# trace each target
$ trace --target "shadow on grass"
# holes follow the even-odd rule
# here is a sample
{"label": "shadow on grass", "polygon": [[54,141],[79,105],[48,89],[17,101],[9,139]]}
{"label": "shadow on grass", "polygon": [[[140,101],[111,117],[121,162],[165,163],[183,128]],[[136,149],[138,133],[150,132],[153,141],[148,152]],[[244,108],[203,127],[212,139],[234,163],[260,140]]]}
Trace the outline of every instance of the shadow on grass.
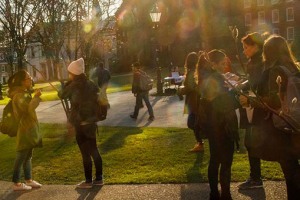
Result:
{"label": "shadow on grass", "polygon": [[[128,136],[142,133],[144,131],[140,128],[136,127],[137,128],[130,128],[122,129],[118,129],[119,131],[113,134],[108,138],[100,145],[100,149],[101,153],[105,153],[104,154],[114,150],[120,148],[124,145],[126,137],[128,137]],[[125,131],[122,131],[123,130]]]}
{"label": "shadow on grass", "polygon": [[76,199],[79,200],[92,200],[96,199],[96,197],[99,192],[102,188],[102,186],[93,186],[93,188],[91,189],[74,189],[81,195]]}
{"label": "shadow on grass", "polygon": [[193,165],[187,172],[187,179],[189,183],[195,183],[201,181],[203,181],[203,177],[201,173],[200,174],[200,169],[203,168],[203,162],[204,152],[198,152],[200,153],[196,153],[196,159]]}

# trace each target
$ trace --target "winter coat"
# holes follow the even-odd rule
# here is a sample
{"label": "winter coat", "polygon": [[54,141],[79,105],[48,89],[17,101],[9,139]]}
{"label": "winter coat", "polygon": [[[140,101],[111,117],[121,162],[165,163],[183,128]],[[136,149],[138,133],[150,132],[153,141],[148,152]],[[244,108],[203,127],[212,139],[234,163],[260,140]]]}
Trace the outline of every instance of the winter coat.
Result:
{"label": "winter coat", "polygon": [[[249,153],[254,157],[257,157],[265,160],[274,161],[278,161],[286,159],[293,156],[290,152],[291,152],[293,147],[291,141],[291,135],[285,133],[275,128],[272,119],[272,113],[268,109],[264,108],[259,104],[255,102],[250,102],[255,109],[258,108],[261,110],[261,114],[256,119],[252,126],[252,132],[247,136],[246,140]],[[282,79],[282,86],[281,90],[282,92],[286,91],[287,81],[287,77],[281,68],[276,64],[271,66],[267,66],[262,75],[261,82],[259,83],[257,93],[261,99],[265,102],[271,107],[277,110],[280,108],[280,100],[278,94],[279,89],[276,80],[279,75]],[[293,70],[290,66],[286,66],[288,69]]]}
{"label": "winter coat", "polygon": [[98,95],[97,97],[98,88],[92,81],[88,80],[84,74],[80,74],[82,75],[75,76],[74,80],[68,82],[64,88],[58,93],[59,97],[63,99],[69,99],[71,106],[69,113],[69,122],[75,126],[89,124],[97,122],[97,111],[96,107],[97,101]]}
{"label": "winter coat", "polygon": [[147,92],[143,90],[140,87],[140,81],[142,74],[146,74],[146,72],[145,72],[140,69],[136,70],[135,70],[133,74],[132,89],[132,93],[135,94],[143,92]]}
{"label": "winter coat", "polygon": [[[248,75],[249,87],[244,90],[250,89],[255,92],[257,92],[257,88],[261,79],[261,78],[264,68],[263,60],[261,51],[258,51],[250,58],[248,63],[246,67],[246,70]],[[250,125],[249,124],[245,109],[241,107],[240,111],[241,115],[241,120],[240,125],[241,123],[241,128],[245,128]],[[253,114],[252,123],[256,123],[261,120],[262,113],[263,111],[259,108],[257,108],[253,110]]]}
{"label": "winter coat", "polygon": [[184,110],[184,114],[197,114],[198,108],[197,104],[198,102],[199,94],[199,90],[195,81],[194,75],[195,71],[191,70],[187,72],[184,82],[184,90],[183,94],[186,95],[185,102]]}
{"label": "winter coat", "polygon": [[107,69],[98,67],[96,70],[96,73],[98,78],[98,82],[97,82],[99,87],[101,88],[102,86],[106,84],[106,85],[108,84],[110,79],[111,79],[110,73]]}
{"label": "winter coat", "polygon": [[14,113],[17,119],[21,119],[19,125],[16,138],[16,150],[19,151],[27,149],[31,149],[35,147],[42,147],[42,136],[39,131],[39,126],[37,117],[35,109],[37,108],[41,100],[39,97],[32,97],[30,93],[23,87],[15,87],[9,91],[9,96],[12,100],[13,107]]}
{"label": "winter coat", "polygon": [[208,138],[212,139],[221,145],[224,140],[235,140],[237,136],[238,125],[237,121],[237,117],[235,111],[235,100],[233,96],[229,93],[228,88],[225,87],[224,79],[222,75],[215,71],[202,81],[201,88],[201,98],[207,102],[205,107],[205,111],[207,114],[207,125],[209,130],[208,133]]}

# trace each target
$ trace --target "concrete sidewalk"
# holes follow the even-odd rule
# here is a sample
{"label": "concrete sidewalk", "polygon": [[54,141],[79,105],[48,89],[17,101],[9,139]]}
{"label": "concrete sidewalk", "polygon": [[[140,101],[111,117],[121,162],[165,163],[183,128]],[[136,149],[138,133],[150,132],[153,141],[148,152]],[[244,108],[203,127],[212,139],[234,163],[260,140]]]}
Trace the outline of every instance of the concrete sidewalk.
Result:
{"label": "concrete sidewalk", "polygon": [[[0,181],[0,199],[3,200],[48,200],[90,200],[94,199],[103,200],[205,200],[209,199],[209,188],[208,183],[182,184],[156,184],[126,185],[112,185],[96,186],[91,189],[77,189],[72,185],[45,185],[40,189],[36,189],[26,192],[15,192],[10,189],[11,183]],[[238,191],[237,185],[240,183],[232,183],[231,186],[232,196],[234,200],[283,200],[287,199],[286,196],[285,186],[284,182],[278,182],[266,181],[264,184],[264,188],[258,189]]]}
{"label": "concrete sidewalk", "polygon": [[[74,185],[45,185],[40,189],[34,190],[27,192],[13,192],[10,188],[13,183],[0,181],[0,200],[41,200],[76,200],[74,199],[82,200],[86,199],[90,200],[94,199],[109,200],[188,200],[205,200],[209,198],[209,188],[208,183],[182,184],[162,184],[122,185],[105,185],[102,187],[96,187],[86,190],[76,190]],[[148,116],[147,107],[141,109],[137,120],[133,120],[129,116],[133,111],[135,103],[135,98],[131,92],[122,92],[110,94],[108,96],[111,106],[106,120],[98,123],[100,125],[111,126],[134,127],[136,126],[141,127],[147,126],[152,127],[186,127],[187,115],[183,115],[183,111],[184,101],[179,101],[178,96],[164,96],[160,97],[154,96],[150,96],[150,101],[153,106],[155,117],[155,121],[148,122]],[[268,181],[264,183],[264,189],[259,189],[242,191],[238,191],[237,185],[241,183],[232,183],[231,188],[233,199],[242,200],[277,200],[286,200],[285,183],[281,181],[277,182]],[[60,101],[54,101],[50,102],[42,102],[36,111],[40,122],[45,123],[66,123],[67,120]],[[0,114],[2,117],[2,111],[4,106],[0,106]]]}

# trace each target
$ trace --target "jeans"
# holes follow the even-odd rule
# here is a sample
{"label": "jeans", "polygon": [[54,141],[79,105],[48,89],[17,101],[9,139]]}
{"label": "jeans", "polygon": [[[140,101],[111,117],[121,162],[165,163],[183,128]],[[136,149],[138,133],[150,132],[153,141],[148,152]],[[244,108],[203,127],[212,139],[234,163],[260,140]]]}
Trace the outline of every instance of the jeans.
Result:
{"label": "jeans", "polygon": [[221,194],[224,198],[227,197],[230,199],[230,191],[231,171],[231,167],[233,159],[234,147],[234,141],[227,139],[222,141],[218,141],[213,138],[209,137],[210,157],[210,159],[208,169],[208,176],[211,193],[212,196],[218,196],[218,181],[219,167],[220,169],[220,176]]}
{"label": "jeans", "polygon": [[142,100],[144,100],[145,103],[148,109],[148,110],[150,117],[154,117],[153,109],[150,103],[149,98],[148,91],[143,92],[137,93],[136,98],[136,103],[133,116],[137,117],[139,113],[139,110],[142,104]]}
{"label": "jeans", "polygon": [[[250,167],[250,176],[252,180],[257,181],[261,180],[261,163],[260,158],[258,158],[251,156],[248,152],[248,156]],[[247,127],[246,130],[246,134],[251,134],[251,129],[252,131],[251,127]]]}
{"label": "jeans", "polygon": [[95,123],[91,124],[83,125],[75,127],[76,131],[76,140],[80,150],[82,157],[84,170],[86,181],[87,182],[92,182],[93,179],[92,174],[92,159],[93,159],[96,171],[96,180],[102,180],[102,159],[98,150],[96,142],[96,131],[97,125]]}
{"label": "jeans", "polygon": [[20,182],[21,174],[21,168],[23,165],[25,180],[29,180],[32,179],[32,159],[33,149],[24,149],[26,150],[17,151],[14,165],[13,176],[12,180],[14,183],[18,183]]}

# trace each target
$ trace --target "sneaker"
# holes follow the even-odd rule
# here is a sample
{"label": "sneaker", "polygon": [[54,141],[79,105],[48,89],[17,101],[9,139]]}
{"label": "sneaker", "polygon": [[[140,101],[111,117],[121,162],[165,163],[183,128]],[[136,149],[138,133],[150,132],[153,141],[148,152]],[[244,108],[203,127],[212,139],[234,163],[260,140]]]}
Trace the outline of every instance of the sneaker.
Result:
{"label": "sneaker", "polygon": [[129,116],[133,119],[137,119],[137,116],[133,115],[131,115]]}
{"label": "sneaker", "polygon": [[150,116],[148,119],[148,121],[153,121],[155,119],[154,116]]}
{"label": "sneaker", "polygon": [[104,184],[103,180],[93,180],[93,185],[100,186],[104,185]]}
{"label": "sneaker", "polygon": [[39,183],[33,180],[29,182],[26,182],[27,187],[28,186],[31,186],[33,188],[41,188],[42,186],[43,185]]}
{"label": "sneaker", "polygon": [[12,187],[13,190],[16,191],[27,191],[32,189],[32,187],[30,186],[25,185],[27,184],[21,183],[20,185],[14,184]]}
{"label": "sneaker", "polygon": [[260,180],[256,181],[250,178],[248,180],[238,186],[238,188],[243,190],[244,189],[248,189],[261,188],[263,187],[263,183],[262,180]]}
{"label": "sneaker", "polygon": [[93,184],[92,182],[88,182],[88,183],[84,181],[83,181],[75,186],[77,187],[75,188],[84,189],[88,189],[92,188]]}
{"label": "sneaker", "polygon": [[202,143],[197,143],[193,148],[188,151],[191,152],[203,152],[204,151],[204,147]]}

